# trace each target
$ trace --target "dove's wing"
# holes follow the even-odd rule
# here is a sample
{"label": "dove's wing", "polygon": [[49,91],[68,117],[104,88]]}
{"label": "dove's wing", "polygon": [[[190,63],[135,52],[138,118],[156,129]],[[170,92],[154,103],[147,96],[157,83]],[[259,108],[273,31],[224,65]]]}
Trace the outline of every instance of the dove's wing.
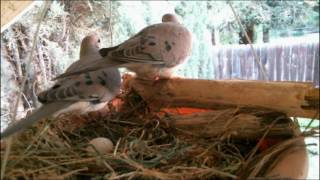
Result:
{"label": "dove's wing", "polygon": [[[59,84],[59,82],[54,86],[50,89],[39,94],[38,98],[40,102],[44,103],[44,105],[30,115],[5,129],[3,133],[1,133],[1,138],[7,137],[14,133],[26,128],[32,125],[36,121],[50,116],[59,111],[67,108],[75,103],[80,102],[90,102],[94,104],[111,100],[115,95],[119,93],[121,80],[120,74],[117,69],[109,69],[97,72],[93,72],[85,74],[71,80],[66,81],[62,81],[63,83]],[[87,107],[83,107],[84,109]]]}
{"label": "dove's wing", "polygon": [[[61,111],[66,112],[70,109],[70,106],[78,108],[84,111],[89,107],[102,107],[98,104],[104,103],[112,99],[120,91],[121,79],[119,70],[115,68],[111,68],[95,72],[90,72],[77,76],[73,76],[63,79],[57,81],[54,86],[38,95],[39,101],[43,103],[43,106],[29,116],[10,126],[1,134],[1,138],[6,137],[24,128],[28,127],[36,121],[50,116]],[[92,59],[102,58],[98,52],[99,42],[100,41],[96,35],[92,35],[84,38],[81,45],[80,60],[72,64],[66,71],[73,71],[84,66],[88,62]]]}
{"label": "dove's wing", "polygon": [[58,101],[75,101],[73,102],[82,101],[88,101],[95,102],[106,101],[104,97],[108,94],[114,95],[118,93],[120,89],[121,79],[120,73],[118,69],[112,68],[107,69],[94,72],[88,72],[84,74],[77,76],[73,76],[66,80],[62,81],[62,83],[57,82],[53,87],[48,90],[43,92],[38,95],[38,100],[43,103],[48,103]]}
{"label": "dove's wing", "polygon": [[96,70],[118,66],[127,67],[133,64],[144,64],[153,65],[157,67],[167,67],[165,68],[173,67],[183,62],[190,53],[191,49],[191,34],[186,28],[179,24],[170,22],[152,25],[142,30],[136,35],[116,47],[110,48],[104,48],[100,50],[100,54],[105,57],[85,63],[88,64],[79,69],[62,74],[57,78],[61,78]]}

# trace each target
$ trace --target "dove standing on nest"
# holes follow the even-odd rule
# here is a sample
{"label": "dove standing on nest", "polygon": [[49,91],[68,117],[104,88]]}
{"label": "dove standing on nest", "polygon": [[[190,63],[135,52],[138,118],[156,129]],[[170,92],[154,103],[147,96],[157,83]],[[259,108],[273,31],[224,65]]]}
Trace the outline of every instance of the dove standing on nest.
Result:
{"label": "dove standing on nest", "polygon": [[124,67],[136,73],[137,77],[141,79],[147,79],[151,80],[157,78],[161,78],[166,79],[171,77],[173,68],[184,62],[191,53],[192,41],[192,35],[183,25],[179,23],[176,16],[172,14],[165,14],[162,18],[162,23],[152,25],[145,28],[129,39],[115,47],[105,48],[100,49],[100,54],[103,58],[96,59],[83,65],[83,67],[65,73],[57,77],[57,79],[77,74],[80,74],[105,68],[112,67]]}
{"label": "dove standing on nest", "polygon": [[[30,126],[38,120],[51,116],[56,116],[62,113],[78,111],[80,114],[101,109],[113,98],[120,92],[121,80],[120,71],[116,68],[108,68],[93,72],[87,72],[87,73],[75,76],[71,76],[67,78],[59,79],[54,86],[38,95],[38,100],[44,105],[30,115],[5,129],[1,134],[1,138],[4,138],[14,133]],[[80,52],[80,59],[69,67],[66,72],[75,70],[81,67],[84,62],[91,61],[93,59],[101,58],[99,52],[100,44],[100,40],[97,35],[89,35],[82,40]]]}

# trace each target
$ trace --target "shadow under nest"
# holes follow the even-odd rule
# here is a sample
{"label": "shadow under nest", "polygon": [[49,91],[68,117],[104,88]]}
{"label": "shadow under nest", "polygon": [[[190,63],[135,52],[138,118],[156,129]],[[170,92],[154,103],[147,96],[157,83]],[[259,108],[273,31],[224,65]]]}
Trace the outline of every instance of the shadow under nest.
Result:
{"label": "shadow under nest", "polygon": [[[215,111],[211,110],[194,113],[185,113],[190,110],[176,108],[166,109],[153,109],[133,90],[127,90],[108,105],[108,112],[94,112],[81,116],[77,115],[61,116],[56,119],[49,119],[38,123],[31,128],[17,135],[12,146],[8,161],[5,179],[103,179],[211,179],[215,178],[222,179],[246,179],[255,172],[254,177],[263,177],[267,170],[271,168],[279,157],[283,155],[289,147],[296,146],[295,142],[302,139],[305,134],[297,133],[295,123],[282,113],[264,109],[232,108]],[[91,139],[97,137],[108,137],[115,145],[113,153],[105,154],[88,154],[85,149]],[[197,119],[206,119],[210,119],[206,124],[197,124]],[[260,161],[267,156],[268,160],[259,166]],[[4,155],[5,145],[1,149],[1,156]]]}

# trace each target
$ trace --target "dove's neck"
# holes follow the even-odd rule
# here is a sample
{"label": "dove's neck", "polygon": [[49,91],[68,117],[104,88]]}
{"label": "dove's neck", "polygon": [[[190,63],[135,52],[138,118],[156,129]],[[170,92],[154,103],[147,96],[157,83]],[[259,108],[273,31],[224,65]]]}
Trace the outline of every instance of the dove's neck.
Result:
{"label": "dove's neck", "polygon": [[98,52],[99,51],[99,47],[95,46],[81,46],[80,53],[80,57],[82,57],[86,56],[90,54],[94,54]]}

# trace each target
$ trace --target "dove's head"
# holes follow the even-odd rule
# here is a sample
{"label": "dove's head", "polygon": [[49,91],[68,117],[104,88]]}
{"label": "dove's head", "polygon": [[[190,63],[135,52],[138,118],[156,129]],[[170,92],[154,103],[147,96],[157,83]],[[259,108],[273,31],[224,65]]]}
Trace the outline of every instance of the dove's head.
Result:
{"label": "dove's head", "polygon": [[83,56],[89,53],[93,53],[98,52],[98,51],[100,48],[100,39],[98,35],[96,34],[92,34],[87,36],[82,40],[81,45],[80,52],[80,56]]}
{"label": "dove's head", "polygon": [[179,21],[176,15],[172,14],[168,14],[170,13],[163,15],[162,18],[162,22],[170,22],[179,23]]}

